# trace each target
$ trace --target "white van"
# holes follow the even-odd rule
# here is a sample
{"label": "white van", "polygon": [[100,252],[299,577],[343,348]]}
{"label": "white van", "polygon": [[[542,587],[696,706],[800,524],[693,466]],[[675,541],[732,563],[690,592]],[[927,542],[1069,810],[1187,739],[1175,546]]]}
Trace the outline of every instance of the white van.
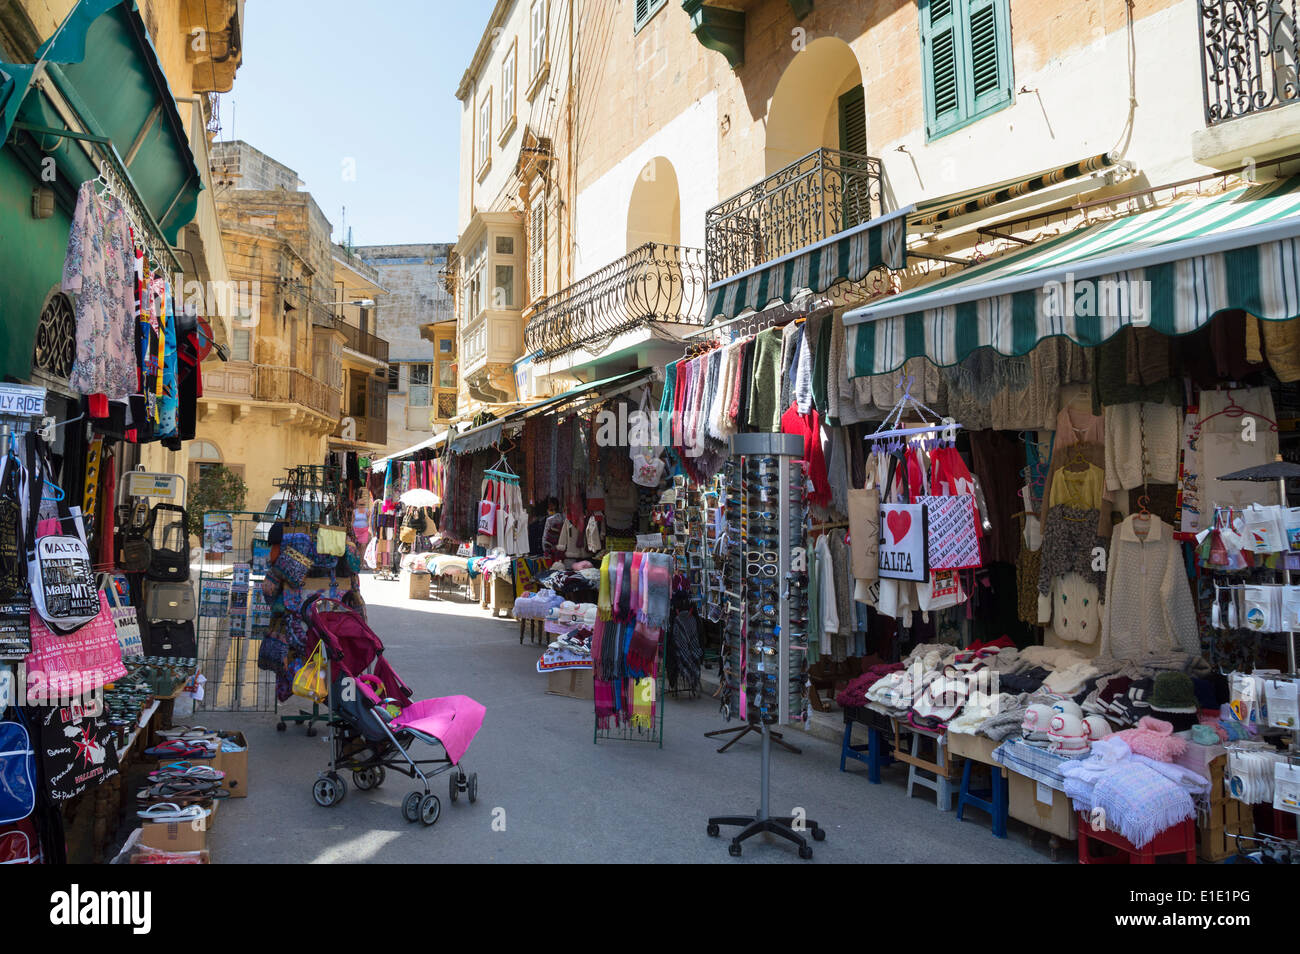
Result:
{"label": "white van", "polygon": [[[297,513],[289,514],[290,494],[282,490],[275,493],[270,499],[262,512],[262,520],[255,526],[254,537],[258,539],[267,539],[272,525],[277,522],[291,521],[312,524],[327,522],[323,516],[341,524],[344,518],[338,512],[335,495],[318,491],[310,491],[300,497]],[[351,520],[351,514],[347,514],[347,520]]]}

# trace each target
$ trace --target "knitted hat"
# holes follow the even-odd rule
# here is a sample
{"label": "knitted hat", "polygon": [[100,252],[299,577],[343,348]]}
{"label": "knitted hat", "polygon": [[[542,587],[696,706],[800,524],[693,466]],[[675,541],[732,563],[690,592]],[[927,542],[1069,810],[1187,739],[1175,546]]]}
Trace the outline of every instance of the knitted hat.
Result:
{"label": "knitted hat", "polygon": [[1191,728],[1191,737],[1192,741],[1202,745],[1209,745],[1218,744],[1220,740],[1217,734],[1210,726],[1199,723]]}
{"label": "knitted hat", "polygon": [[1161,714],[1170,713],[1196,713],[1200,707],[1191,679],[1185,672],[1163,672],[1156,676],[1151,697],[1151,707],[1153,712]]}

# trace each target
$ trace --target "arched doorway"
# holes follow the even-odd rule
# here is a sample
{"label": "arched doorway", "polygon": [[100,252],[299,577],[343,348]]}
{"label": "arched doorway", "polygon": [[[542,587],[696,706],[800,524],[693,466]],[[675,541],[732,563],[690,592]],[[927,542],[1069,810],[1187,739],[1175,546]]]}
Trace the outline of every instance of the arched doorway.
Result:
{"label": "arched doorway", "polygon": [[867,146],[865,109],[861,72],[857,58],[847,43],[835,37],[823,37],[812,41],[794,57],[781,76],[768,109],[765,148],[765,173],[770,175],[820,147],[865,155]]}
{"label": "arched doorway", "polygon": [[639,172],[629,201],[626,246],[628,252],[647,243],[680,245],[680,199],[677,175],[671,162],[663,157],[655,157],[645,164]]}

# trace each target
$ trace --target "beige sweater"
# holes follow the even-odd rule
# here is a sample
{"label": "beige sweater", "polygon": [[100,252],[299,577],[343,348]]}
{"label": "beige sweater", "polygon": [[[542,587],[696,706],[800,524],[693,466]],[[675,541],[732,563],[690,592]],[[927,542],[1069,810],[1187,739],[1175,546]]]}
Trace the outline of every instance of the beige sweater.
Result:
{"label": "beige sweater", "polygon": [[1173,537],[1172,527],[1151,516],[1146,539],[1141,539],[1134,530],[1135,516],[1130,516],[1115,528],[1109,553],[1100,655],[1121,659],[1139,660],[1146,656],[1180,651],[1199,656],[1200,648],[1195,609],[1179,546]]}

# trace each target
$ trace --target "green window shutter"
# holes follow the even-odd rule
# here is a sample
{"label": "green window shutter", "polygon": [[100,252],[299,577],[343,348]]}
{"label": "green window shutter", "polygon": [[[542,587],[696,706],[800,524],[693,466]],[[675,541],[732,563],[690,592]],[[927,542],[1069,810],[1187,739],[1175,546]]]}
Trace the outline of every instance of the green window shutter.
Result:
{"label": "green window shutter", "polygon": [[639,32],[665,4],[667,0],[635,0],[634,7],[634,33]]}
{"label": "green window shutter", "polygon": [[954,4],[963,4],[965,0],[920,0],[921,30],[924,57],[923,61],[927,135],[933,137],[963,120],[962,97],[962,71],[959,64],[960,54],[959,20],[954,11]]}
{"label": "green window shutter", "polygon": [[[842,181],[841,190],[843,209],[838,229],[845,229],[869,220],[871,216],[870,195],[871,183],[858,161],[840,159]],[[861,84],[840,96],[838,100],[839,147],[842,152],[866,155],[868,150],[864,90]]]}
{"label": "green window shutter", "polygon": [[838,102],[839,138],[839,150],[865,155],[867,151],[867,139],[865,109],[864,89],[861,84],[840,96]]}
{"label": "green window shutter", "polygon": [[970,8],[968,24],[969,61],[971,65],[971,94],[970,115],[977,116],[1008,101],[1011,97],[1010,37],[1007,19],[1008,9],[1005,0],[969,0]]}
{"label": "green window shutter", "polygon": [[1012,81],[1010,29],[1008,0],[918,0],[922,41],[927,138],[932,139],[962,126],[1010,102]]}

